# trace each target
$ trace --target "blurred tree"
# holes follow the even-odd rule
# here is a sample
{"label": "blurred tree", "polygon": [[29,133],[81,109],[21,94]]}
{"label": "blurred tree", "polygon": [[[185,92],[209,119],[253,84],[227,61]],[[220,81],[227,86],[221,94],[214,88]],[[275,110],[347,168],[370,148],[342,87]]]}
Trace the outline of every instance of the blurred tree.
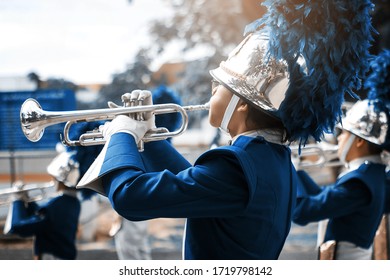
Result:
{"label": "blurred tree", "polygon": [[78,86],[72,82],[64,79],[62,78],[48,78],[45,82],[44,88],[53,89],[71,89],[75,91],[79,90],[78,89]]}
{"label": "blurred tree", "polygon": [[[181,51],[184,58],[186,52],[190,51],[199,46],[208,47],[209,55],[199,60],[191,61],[183,61],[187,66],[176,83],[170,86],[179,93],[183,105],[192,104],[202,104],[209,100],[211,87],[209,70],[218,66],[220,62],[236,44],[243,40],[243,32],[246,25],[262,15],[265,11],[258,0],[234,0],[229,1],[217,0],[213,1],[197,0],[163,0],[173,8],[173,16],[151,23],[150,34],[154,43],[146,49],[142,49],[136,56],[134,62],[129,64],[124,72],[114,75],[111,83],[100,90],[98,104],[94,104],[95,107],[106,107],[109,100],[121,105],[120,97],[124,93],[136,89],[151,88],[165,81],[152,81],[150,66],[153,60],[160,57],[170,46],[171,41],[184,43]],[[200,119],[208,112],[193,112],[191,116],[189,126],[200,124]]]}
{"label": "blurred tree", "polygon": [[113,75],[112,82],[106,86],[102,87],[99,93],[98,103],[93,105],[102,108],[107,108],[107,101],[112,101],[119,105],[122,105],[121,97],[124,93],[132,91],[136,89],[145,89],[150,86],[151,76],[151,72],[149,69],[150,59],[146,50],[141,49],[135,57],[133,62],[127,65],[126,70],[122,73],[118,73]]}
{"label": "blurred tree", "polygon": [[179,39],[186,42],[183,51],[193,48],[200,44],[204,44],[218,52],[225,54],[230,50],[232,46],[240,42],[243,38],[244,27],[253,20],[260,17],[265,11],[264,7],[260,6],[261,0],[238,0],[232,1],[216,0],[212,1],[200,0],[164,0],[173,7],[174,13],[172,18],[160,20],[156,21],[152,26],[150,31],[155,40],[159,50],[163,51],[168,42]]}
{"label": "blurred tree", "polygon": [[[211,89],[211,77],[207,69],[212,69],[211,65],[215,65],[216,61],[220,61],[221,58],[213,57],[206,57],[206,58],[199,60],[188,62],[185,70],[180,76],[177,83],[173,85],[176,91],[180,93],[183,105],[191,105],[202,104],[206,103],[210,99]],[[200,126],[202,118],[203,118],[209,114],[205,111],[199,111],[197,112],[190,112],[191,116],[189,119],[188,127],[192,128]]]}
{"label": "blurred tree", "polygon": [[80,88],[76,84],[72,82],[62,78],[58,78],[50,77],[46,80],[42,80],[38,74],[34,72],[30,72],[27,76],[30,80],[36,83],[37,87],[37,89],[70,89],[76,91]]}
{"label": "blurred tree", "polygon": [[37,73],[33,72],[30,72],[27,76],[29,80],[30,80],[36,84],[36,88],[39,89],[41,88],[42,81],[40,77]]}
{"label": "blurred tree", "polygon": [[[151,35],[155,44],[154,49],[155,53],[150,55],[154,58],[158,56],[171,46],[168,44],[173,41],[180,41],[184,42],[182,52],[184,58],[186,52],[201,46],[206,47],[209,51],[209,55],[199,60],[190,61],[186,61],[187,66],[176,84],[172,85],[176,91],[180,93],[183,104],[203,104],[209,100],[211,88],[210,83],[211,79],[209,70],[217,67],[235,45],[242,41],[244,28],[247,24],[260,17],[265,12],[265,8],[261,4],[261,0],[242,0],[229,1],[217,0],[213,1],[197,0],[164,0],[173,7],[174,13],[171,18],[155,21],[150,28]],[[199,125],[201,118],[208,114],[206,112],[192,112],[189,121],[189,127]]]}

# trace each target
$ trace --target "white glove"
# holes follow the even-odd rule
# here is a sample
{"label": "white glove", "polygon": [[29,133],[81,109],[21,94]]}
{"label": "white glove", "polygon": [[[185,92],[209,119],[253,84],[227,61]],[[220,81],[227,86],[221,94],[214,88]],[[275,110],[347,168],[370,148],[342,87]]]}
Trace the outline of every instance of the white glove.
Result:
{"label": "white glove", "polygon": [[[155,119],[154,114],[150,112],[151,113],[143,113],[144,121],[138,121],[129,117],[124,115],[120,115],[114,118],[114,120],[110,122],[106,122],[104,125],[99,127],[99,129],[102,133],[107,142],[112,135],[119,132],[123,132],[131,134],[135,138],[135,142],[138,143],[144,136],[147,131],[155,128]],[[152,105],[152,95],[150,91],[140,90],[134,90],[131,94],[131,99],[137,101],[142,101],[142,105]],[[113,104],[109,103],[109,107],[113,108]]]}
{"label": "white glove", "polygon": [[26,202],[29,200],[28,193],[27,191],[23,191],[24,186],[25,186],[23,182],[21,181],[17,181],[13,184],[12,188],[16,191],[15,192],[13,195],[15,200],[20,200]]}

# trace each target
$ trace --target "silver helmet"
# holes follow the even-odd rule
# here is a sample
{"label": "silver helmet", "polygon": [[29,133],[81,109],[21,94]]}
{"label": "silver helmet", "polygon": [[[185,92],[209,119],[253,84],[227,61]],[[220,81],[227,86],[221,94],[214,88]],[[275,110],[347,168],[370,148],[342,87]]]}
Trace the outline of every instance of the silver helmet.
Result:
{"label": "silver helmet", "polygon": [[347,112],[345,117],[342,120],[342,128],[347,130],[356,135],[372,143],[381,146],[383,149],[390,150],[390,133],[388,127],[389,126],[390,112],[390,50],[382,50],[370,63],[371,72],[365,81],[365,88],[368,89],[368,96],[366,100],[356,102]]}
{"label": "silver helmet", "polygon": [[389,111],[383,102],[379,100],[374,100],[364,99],[366,100],[357,101],[346,113],[345,117],[342,118],[342,123],[339,127],[346,130],[371,143],[384,147],[388,145],[388,129]]}
{"label": "silver helmet", "polygon": [[235,94],[244,99],[256,107],[277,116],[275,114],[284,98],[289,85],[289,76],[287,70],[287,64],[281,60],[277,60],[272,57],[268,58],[268,36],[264,33],[257,32],[249,35],[230,53],[226,61],[221,62],[219,67],[210,71],[211,76]]}
{"label": "silver helmet", "polygon": [[54,177],[57,181],[62,182],[65,186],[70,187],[75,187],[80,177],[79,163],[71,158],[74,153],[63,151],[58,154],[51,162],[47,168],[47,173]]}

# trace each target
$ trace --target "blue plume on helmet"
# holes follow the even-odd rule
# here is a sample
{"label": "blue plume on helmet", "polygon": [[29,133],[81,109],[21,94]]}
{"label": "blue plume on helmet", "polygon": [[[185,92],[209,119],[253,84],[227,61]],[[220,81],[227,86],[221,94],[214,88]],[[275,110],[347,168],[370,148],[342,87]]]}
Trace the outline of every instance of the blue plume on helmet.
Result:
{"label": "blue plume on helmet", "polygon": [[372,100],[374,99],[378,99],[390,102],[390,50],[386,49],[380,53],[372,60],[371,65],[371,71],[366,80],[364,86],[368,91],[367,97]]}
{"label": "blue plume on helmet", "polygon": [[[290,78],[290,83],[284,99],[278,111],[279,116],[287,130],[289,141],[297,141],[301,144],[305,144],[310,137],[319,142],[325,132],[331,133],[342,115],[341,106],[344,100],[344,94],[348,93],[353,97],[358,98],[352,90],[361,88],[361,82],[369,67],[369,48],[373,40],[372,35],[373,29],[369,12],[373,9],[372,1],[364,0],[266,0],[263,4],[268,10],[266,14],[246,27],[245,33],[252,32],[261,28],[269,34],[269,55],[278,59],[283,59],[288,63]],[[306,60],[306,69],[302,69],[296,61],[300,55]]]}

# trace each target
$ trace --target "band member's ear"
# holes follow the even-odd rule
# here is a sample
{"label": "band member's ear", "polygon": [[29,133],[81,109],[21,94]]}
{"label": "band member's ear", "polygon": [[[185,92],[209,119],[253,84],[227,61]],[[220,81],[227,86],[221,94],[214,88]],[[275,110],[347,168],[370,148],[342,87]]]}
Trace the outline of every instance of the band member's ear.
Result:
{"label": "band member's ear", "polygon": [[237,111],[242,112],[248,111],[249,109],[249,105],[246,103],[242,101],[241,100],[237,107]]}
{"label": "band member's ear", "polygon": [[360,148],[364,146],[364,145],[368,145],[368,142],[365,140],[359,137],[357,137],[356,141],[355,139],[356,147],[359,148]]}

